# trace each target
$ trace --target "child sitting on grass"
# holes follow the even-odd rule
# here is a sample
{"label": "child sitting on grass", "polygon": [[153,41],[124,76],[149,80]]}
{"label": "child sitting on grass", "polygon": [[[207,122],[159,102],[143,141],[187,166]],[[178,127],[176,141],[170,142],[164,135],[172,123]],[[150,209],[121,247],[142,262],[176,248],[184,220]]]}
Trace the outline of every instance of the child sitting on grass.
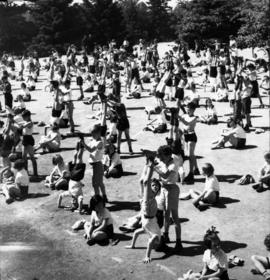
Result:
{"label": "child sitting on grass", "polygon": [[258,192],[262,192],[266,189],[270,187],[270,152],[266,152],[264,155],[265,162],[264,166],[260,169],[259,174],[259,183],[258,183],[254,185],[253,184],[253,188]]}
{"label": "child sitting on grass", "polygon": [[116,148],[113,144],[110,143],[105,146],[104,157],[103,156],[104,171],[104,176],[107,178],[111,178],[109,177],[115,178],[119,178],[123,175],[123,171],[122,162],[120,158],[120,155],[117,153]]}
{"label": "child sitting on grass", "polygon": [[78,208],[80,214],[82,213],[83,199],[83,194],[82,187],[85,185],[80,181],[83,179],[85,170],[85,164],[83,164],[82,159],[83,154],[84,150],[82,146],[79,141],[77,148],[78,146],[77,152],[74,157],[76,159],[74,160],[75,164],[73,168],[70,173],[70,179],[68,185],[68,191],[65,191],[60,194],[58,200],[58,208],[63,208],[62,205],[62,199],[66,197],[72,197],[73,199],[73,206],[72,210],[74,210]]}
{"label": "child sitting on grass", "polygon": [[219,191],[220,193],[219,183],[215,175],[214,174],[214,169],[211,163],[205,163],[203,167],[202,166],[203,175],[206,177],[204,190],[202,192],[197,190],[190,189],[188,193],[180,195],[180,199],[183,200],[187,200],[192,198],[194,206],[200,210],[203,210],[204,208],[214,204],[218,202],[219,198]]}
{"label": "child sitting on grass", "polygon": [[50,175],[46,177],[45,184],[45,186],[54,189],[58,190],[62,189],[63,190],[67,190],[68,188],[68,182],[70,175],[69,169],[67,164],[64,161],[61,155],[57,154],[53,157],[52,162],[54,166],[55,166],[52,171]]}
{"label": "child sitting on grass", "polygon": [[90,223],[86,222],[84,226],[85,232],[84,236],[87,240],[87,245],[91,246],[97,243],[101,243],[102,244],[107,243],[114,238],[114,233],[113,220],[110,212],[105,206],[105,202],[103,198],[99,195],[94,195],[90,201],[90,211],[92,212],[91,219]]}
{"label": "child sitting on grass", "polygon": [[211,99],[207,97],[205,106],[206,112],[203,116],[200,116],[200,121],[203,123],[209,124],[209,125],[213,124],[217,124],[218,119],[216,110],[213,104]]}
{"label": "child sitting on grass", "polygon": [[[254,274],[262,274],[265,279],[266,280],[270,280],[270,273],[266,270],[269,270],[270,268],[270,255],[269,253],[267,257],[263,256],[255,255],[252,256],[251,259],[255,267],[255,269],[253,269],[250,271]],[[269,234],[265,237],[264,241],[264,245],[266,246],[267,251],[270,251],[270,234]]]}
{"label": "child sitting on grass", "polygon": [[147,174],[144,183],[144,188],[143,199],[141,203],[141,216],[142,228],[138,229],[134,232],[132,241],[131,245],[126,246],[125,248],[130,249],[134,249],[136,241],[139,235],[147,232],[150,236],[147,246],[146,255],[143,261],[145,263],[152,262],[150,257],[152,249],[156,249],[160,243],[161,239],[161,231],[156,218],[157,210],[157,205],[156,196],[160,191],[161,185],[157,179],[150,180],[153,174],[154,166],[154,160],[149,160],[148,163],[146,173]]}

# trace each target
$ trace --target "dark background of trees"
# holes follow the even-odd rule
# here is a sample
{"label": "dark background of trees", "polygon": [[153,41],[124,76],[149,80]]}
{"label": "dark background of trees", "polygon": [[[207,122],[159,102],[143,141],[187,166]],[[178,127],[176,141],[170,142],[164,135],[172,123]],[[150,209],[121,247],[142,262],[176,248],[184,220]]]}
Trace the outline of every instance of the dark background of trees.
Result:
{"label": "dark background of trees", "polygon": [[187,43],[189,47],[194,47],[195,40],[200,44],[216,39],[223,41],[228,41],[230,36],[234,36],[242,47],[269,45],[270,37],[270,17],[269,0],[202,0],[180,1],[174,11],[169,7],[167,0],[148,0],[148,6],[135,0],[120,0],[116,2],[109,0],[84,0],[82,4],[72,4],[72,0],[31,0],[20,6],[0,0],[0,52],[5,51],[21,54],[26,51],[36,49],[40,55],[46,55],[53,46],[63,52],[68,44],[73,43],[80,46],[82,38],[85,34],[92,34],[92,40],[99,44],[104,44],[114,38],[118,43],[122,43],[124,39],[128,39],[131,43],[137,43],[140,37],[149,41],[156,39],[160,41],[178,40]]}

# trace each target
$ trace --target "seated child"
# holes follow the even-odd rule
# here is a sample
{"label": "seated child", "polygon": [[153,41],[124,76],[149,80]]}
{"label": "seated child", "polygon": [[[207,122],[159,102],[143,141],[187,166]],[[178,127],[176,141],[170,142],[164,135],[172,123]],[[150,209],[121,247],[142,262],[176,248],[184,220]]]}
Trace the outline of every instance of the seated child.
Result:
{"label": "seated child", "polygon": [[20,187],[15,184],[15,179],[14,174],[11,169],[10,166],[7,166],[1,171],[0,176],[0,180],[2,191],[6,199],[6,203],[9,204],[13,202],[15,200],[13,199],[19,198],[21,197],[21,193],[19,188]]}
{"label": "seated child", "polygon": [[130,92],[130,93],[127,98],[129,99],[133,98],[138,99],[141,97],[142,90],[142,87],[141,86],[136,78],[134,78],[131,85]]}
{"label": "seated child", "polygon": [[202,123],[211,124],[217,124],[218,119],[216,110],[213,104],[211,99],[207,97],[205,107],[206,111],[205,115],[201,116],[200,115],[200,120]]}
{"label": "seated child", "polygon": [[230,118],[227,125],[231,129],[224,129],[219,140],[213,142],[214,146],[212,146],[212,149],[215,149],[224,148],[226,143],[229,142],[236,149],[240,149],[245,147],[246,143],[246,134],[244,130],[238,123],[234,118]]}
{"label": "seated child", "polygon": [[36,88],[36,83],[33,77],[32,76],[28,76],[28,80],[26,82],[27,87],[29,91],[34,91]]}
{"label": "seated child", "polygon": [[203,269],[201,273],[200,280],[210,279],[221,280],[229,280],[228,271],[228,261],[227,257],[225,253],[221,248],[220,246],[221,242],[217,234],[219,234],[218,233],[213,226],[212,228],[207,231],[204,237],[204,243],[207,248],[208,249],[204,252],[203,259]]}
{"label": "seated child", "polygon": [[101,196],[99,195],[95,195],[91,198],[90,203],[90,211],[92,211],[91,220],[90,222],[86,222],[84,226],[85,232],[85,238],[87,239],[87,243],[90,247],[96,243],[103,243],[101,244],[107,243],[114,238],[114,233],[113,220],[111,215],[109,211],[105,206],[105,202]]}
{"label": "seated child", "polygon": [[227,102],[228,100],[228,90],[224,85],[224,83],[221,83],[220,87],[218,87],[217,91],[215,95],[216,95],[216,101],[221,102]]}
{"label": "seated child", "polygon": [[264,165],[260,170],[259,173],[259,183],[258,183],[254,185],[253,184],[253,188],[258,192],[263,192],[265,189],[265,187],[268,188],[270,187],[270,152],[266,152],[264,155],[265,164]]}
{"label": "seated child", "polygon": [[42,136],[38,144],[35,148],[35,151],[38,151],[39,149],[43,149],[43,152],[47,152],[45,151],[52,152],[56,152],[60,150],[61,140],[61,136],[59,132],[59,127],[57,124],[53,124],[55,125],[50,126],[50,129],[48,133],[49,134],[45,133],[45,136]]}
{"label": "seated child", "polygon": [[157,179],[150,180],[153,174],[154,164],[154,160],[149,160],[146,171],[146,175],[144,183],[144,189],[143,198],[141,204],[141,216],[142,228],[138,229],[134,232],[131,245],[125,247],[128,249],[134,249],[136,241],[139,235],[144,233],[148,233],[150,237],[147,246],[146,255],[143,261],[145,263],[152,262],[150,257],[152,249],[156,249],[159,245],[161,240],[161,231],[159,226],[157,220],[156,216],[158,207],[157,206],[157,202],[155,198],[160,191],[161,185]]}
{"label": "seated child", "polygon": [[68,182],[70,175],[69,169],[67,164],[64,161],[61,155],[57,154],[53,157],[52,162],[54,166],[55,166],[52,171],[50,175],[46,177],[45,182],[45,186],[54,189],[58,190],[62,189],[63,190],[67,190],[68,188]]}
{"label": "seated child", "polygon": [[20,112],[24,111],[26,108],[23,97],[22,95],[18,95],[17,98],[18,105],[17,103],[16,107],[13,108],[13,110],[16,108],[20,110]]}
{"label": "seated child", "polygon": [[203,175],[206,177],[204,190],[202,192],[197,190],[190,189],[188,193],[179,195],[181,200],[186,200],[192,198],[194,206],[198,208],[199,210],[204,208],[206,206],[214,204],[218,202],[220,189],[219,187],[219,183],[215,175],[214,174],[214,169],[211,163],[205,163],[203,167],[202,166]]}
{"label": "seated child", "polygon": [[104,172],[104,176],[107,178],[111,178],[109,177],[115,178],[119,178],[123,175],[123,171],[122,162],[119,155],[116,150],[116,147],[112,144],[107,144],[105,147],[105,153],[103,158]]}
{"label": "seated child", "polygon": [[147,71],[146,67],[143,67],[140,75],[141,77],[142,82],[145,83],[149,83],[151,82],[150,78],[150,74],[148,70]]}
{"label": "seated child", "polygon": [[76,145],[79,146],[77,153],[75,155],[74,166],[70,173],[70,179],[68,185],[68,191],[65,191],[60,194],[58,200],[58,208],[62,208],[62,199],[66,197],[72,197],[73,199],[73,205],[72,210],[74,210],[78,208],[80,214],[82,213],[83,199],[83,194],[82,187],[85,185],[80,181],[83,179],[85,170],[85,164],[83,164],[82,159],[83,154],[84,150],[81,145]]}
{"label": "seated child", "polygon": [[151,131],[155,133],[165,133],[167,130],[166,110],[167,109],[163,109],[157,117],[156,120],[156,124],[151,124],[154,122],[152,122],[145,127],[144,130],[149,131]]}
{"label": "seated child", "polygon": [[22,198],[23,197],[28,195],[29,180],[29,176],[27,171],[25,168],[25,161],[22,159],[17,159],[14,164],[14,168],[17,172],[16,171],[15,182],[16,186],[20,189],[21,193]]}
{"label": "seated child", "polygon": [[270,92],[270,77],[266,75],[265,75],[262,80],[260,86],[260,88],[264,91],[261,93],[268,94],[269,96]]}
{"label": "seated child", "polygon": [[[266,270],[269,270],[270,268],[270,255],[269,253],[267,257],[263,256],[255,255],[252,256],[251,259],[255,267],[255,269],[253,269],[250,271],[254,274],[262,274],[265,280],[270,280],[270,273]],[[270,234],[268,234],[265,238],[264,240],[264,244],[268,252],[269,250],[270,252]]]}
{"label": "seated child", "polygon": [[27,87],[25,83],[22,83],[21,86],[21,88],[23,92],[23,100],[27,102],[27,101],[31,101],[31,95],[28,88]]}

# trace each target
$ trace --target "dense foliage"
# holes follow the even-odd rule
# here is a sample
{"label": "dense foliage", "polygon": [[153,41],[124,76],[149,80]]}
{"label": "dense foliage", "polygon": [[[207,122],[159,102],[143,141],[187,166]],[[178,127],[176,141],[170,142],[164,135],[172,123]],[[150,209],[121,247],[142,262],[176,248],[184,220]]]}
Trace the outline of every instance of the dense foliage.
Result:
{"label": "dense foliage", "polygon": [[160,41],[181,40],[193,48],[195,41],[201,44],[216,39],[227,42],[232,34],[242,46],[266,45],[269,41],[270,16],[269,7],[269,0],[200,0],[180,1],[173,11],[168,5],[168,0],[85,0],[80,4],[72,4],[72,0],[29,0],[25,5],[17,6],[6,1],[0,1],[0,51],[9,51],[22,54],[25,50],[35,49],[42,55],[46,54],[53,46],[62,52],[68,44],[73,43],[79,46],[84,35],[91,34],[91,40],[99,44],[103,44],[110,40],[115,39],[117,43],[121,43],[124,39],[128,39],[131,43],[137,42],[139,38],[144,38],[148,41],[155,39]]}

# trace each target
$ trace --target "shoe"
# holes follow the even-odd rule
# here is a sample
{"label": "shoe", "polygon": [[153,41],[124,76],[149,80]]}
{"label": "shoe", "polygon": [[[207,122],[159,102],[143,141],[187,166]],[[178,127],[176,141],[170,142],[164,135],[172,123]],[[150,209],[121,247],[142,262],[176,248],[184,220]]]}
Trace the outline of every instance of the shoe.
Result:
{"label": "shoe", "polygon": [[258,184],[255,184],[251,187],[255,190],[257,190],[261,185],[261,183],[256,183]]}
{"label": "shoe", "polygon": [[6,199],[6,203],[8,204],[12,204],[10,203],[14,202],[14,199],[10,198],[8,199]]}
{"label": "shoe", "polygon": [[200,172],[198,168],[196,168],[193,173],[195,175],[200,175]]}
{"label": "shoe", "polygon": [[80,96],[77,100],[78,101],[80,101],[84,99],[84,96]]}
{"label": "shoe", "polygon": [[181,241],[176,241],[176,246],[175,244],[174,251],[176,252],[180,252],[184,249],[183,248]]}
{"label": "shoe", "polygon": [[96,243],[94,239],[89,239],[86,243],[88,244],[86,245],[92,246]]}
{"label": "shoe", "polygon": [[258,107],[260,108],[264,108],[265,107],[264,104],[262,104]]}
{"label": "shoe", "polygon": [[133,155],[135,153],[131,150],[129,151],[130,155]]}
{"label": "shoe", "polygon": [[266,189],[262,186],[264,185],[261,185],[255,190],[259,193],[261,193],[265,191]]}

